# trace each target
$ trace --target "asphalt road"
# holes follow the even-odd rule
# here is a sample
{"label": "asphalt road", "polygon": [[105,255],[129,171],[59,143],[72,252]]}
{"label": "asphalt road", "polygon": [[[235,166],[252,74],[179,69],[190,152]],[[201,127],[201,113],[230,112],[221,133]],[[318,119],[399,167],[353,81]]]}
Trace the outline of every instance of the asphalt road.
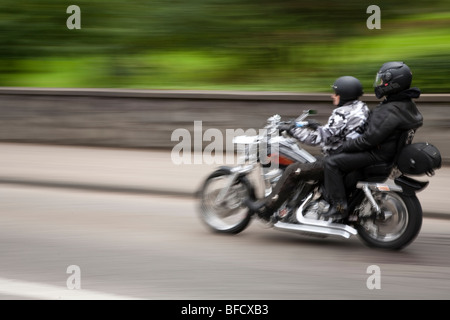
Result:
{"label": "asphalt road", "polygon": [[343,299],[450,299],[450,220],[426,218],[418,238],[404,250],[396,252],[368,248],[356,237],[348,239],[334,238],[319,239],[265,228],[260,222],[254,221],[247,230],[234,237],[210,233],[197,217],[196,204],[193,199],[150,195],[0,184],[0,299],[250,299],[254,300]]}

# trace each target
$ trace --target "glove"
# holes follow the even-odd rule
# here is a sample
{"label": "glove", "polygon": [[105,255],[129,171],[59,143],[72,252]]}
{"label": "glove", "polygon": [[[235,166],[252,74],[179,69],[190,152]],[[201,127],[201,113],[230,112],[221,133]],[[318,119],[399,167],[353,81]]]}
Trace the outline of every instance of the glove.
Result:
{"label": "glove", "polygon": [[288,123],[283,123],[278,125],[278,129],[280,133],[284,131],[290,132],[291,129],[295,128],[295,123],[293,122],[286,122]]}
{"label": "glove", "polygon": [[306,125],[304,126],[307,128],[309,128],[313,130],[317,130],[317,129],[320,125],[316,120],[310,119],[312,120],[308,120]]}
{"label": "glove", "polygon": [[338,146],[336,149],[333,149],[329,150],[329,154],[331,155],[338,154],[344,152],[344,148],[343,145]]}

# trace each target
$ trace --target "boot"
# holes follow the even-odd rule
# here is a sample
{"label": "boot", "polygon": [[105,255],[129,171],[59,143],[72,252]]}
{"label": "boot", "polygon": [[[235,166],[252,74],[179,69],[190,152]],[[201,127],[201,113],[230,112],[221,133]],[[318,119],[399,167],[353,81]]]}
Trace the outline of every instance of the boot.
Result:
{"label": "boot", "polygon": [[274,212],[278,209],[281,204],[279,206],[277,202],[279,198],[278,194],[273,195],[273,191],[270,195],[263,199],[255,201],[248,199],[245,200],[244,203],[250,210],[251,211],[258,214],[259,216],[265,220],[269,221]]}
{"label": "boot", "polygon": [[321,214],[321,217],[324,217],[325,219],[340,220],[345,219],[348,215],[348,211],[347,202],[345,201],[340,200],[338,201],[331,201],[331,205],[329,210],[326,212]]}
{"label": "boot", "polygon": [[289,173],[285,176],[284,174],[277,184],[273,189],[271,193],[263,199],[255,201],[248,199],[247,198],[244,202],[248,207],[251,211],[256,213],[263,219],[269,221],[274,212],[287,200],[290,194],[296,187],[298,185],[299,179],[297,174],[289,174]]}
{"label": "boot", "polygon": [[323,170],[321,164],[317,163],[309,164],[303,164],[297,163],[288,167],[270,194],[262,200],[253,201],[247,198],[244,202],[251,211],[257,213],[262,218],[269,221],[274,212],[288,199],[290,194],[296,189],[302,180],[315,179],[320,179],[323,174]]}

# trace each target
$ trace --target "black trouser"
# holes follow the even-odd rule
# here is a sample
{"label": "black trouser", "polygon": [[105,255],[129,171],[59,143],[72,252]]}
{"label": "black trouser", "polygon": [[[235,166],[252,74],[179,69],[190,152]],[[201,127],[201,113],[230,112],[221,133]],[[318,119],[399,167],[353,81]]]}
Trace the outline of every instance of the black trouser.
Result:
{"label": "black trouser", "polygon": [[328,200],[333,203],[346,203],[345,175],[353,171],[384,161],[389,161],[385,155],[372,152],[360,152],[356,153],[341,153],[332,155],[324,158],[324,185]]}
{"label": "black trouser", "polygon": [[324,169],[322,159],[318,159],[315,163],[294,163],[288,166],[272,191],[271,194],[266,197],[266,206],[270,208],[270,211],[274,211],[280,207],[298,187],[301,182],[307,180],[323,180]]}
{"label": "black trouser", "polygon": [[306,180],[323,180],[324,174],[324,167],[323,158],[319,158],[316,162],[310,163],[294,163],[288,166],[283,174],[282,178],[280,180],[286,179],[299,180],[297,181]]}

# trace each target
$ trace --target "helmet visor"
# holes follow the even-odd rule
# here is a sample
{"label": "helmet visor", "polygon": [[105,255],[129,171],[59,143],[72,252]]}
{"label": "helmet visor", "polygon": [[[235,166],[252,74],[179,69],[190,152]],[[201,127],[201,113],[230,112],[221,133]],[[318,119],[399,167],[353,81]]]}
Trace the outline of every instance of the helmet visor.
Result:
{"label": "helmet visor", "polygon": [[383,84],[383,73],[377,73],[373,86],[376,87],[377,87]]}

